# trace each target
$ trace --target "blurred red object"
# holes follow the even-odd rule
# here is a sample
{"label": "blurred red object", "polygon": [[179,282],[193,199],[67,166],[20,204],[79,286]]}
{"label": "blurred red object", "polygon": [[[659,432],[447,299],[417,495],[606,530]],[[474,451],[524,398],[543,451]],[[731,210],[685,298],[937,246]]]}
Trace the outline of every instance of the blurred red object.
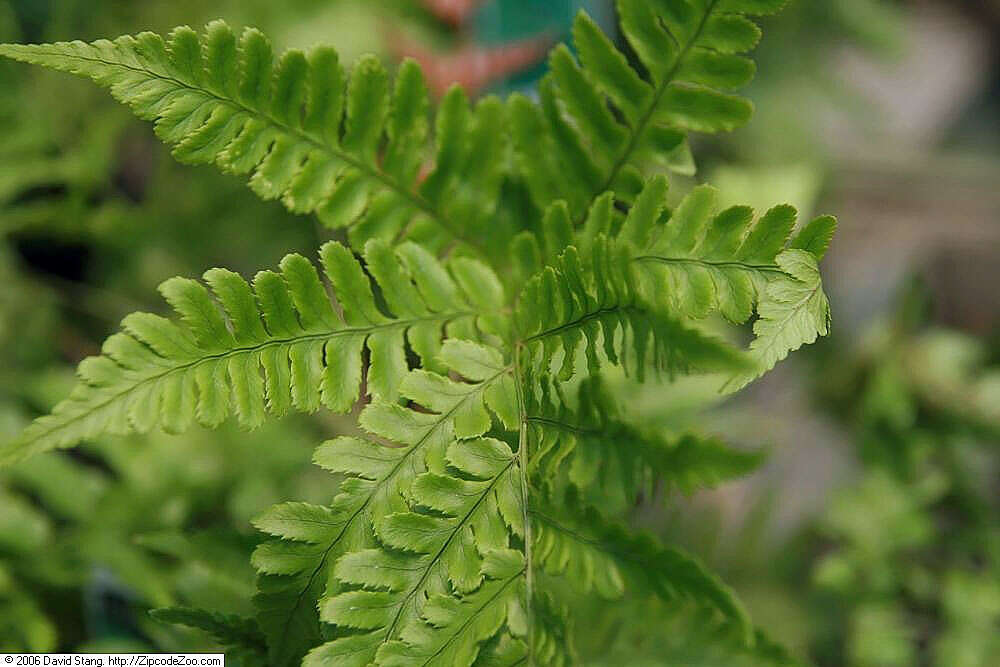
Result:
{"label": "blurred red object", "polygon": [[536,64],[544,58],[552,42],[551,38],[543,37],[514,42],[496,47],[463,46],[456,50],[445,53],[434,52],[413,41],[398,35],[390,41],[390,48],[398,59],[410,57],[417,61],[423,69],[430,89],[439,98],[455,83],[460,85],[470,94],[475,95],[491,83]]}
{"label": "blurred red object", "polygon": [[464,22],[467,15],[483,0],[422,0],[422,4],[431,12],[436,15],[439,19],[452,25],[457,26]]}

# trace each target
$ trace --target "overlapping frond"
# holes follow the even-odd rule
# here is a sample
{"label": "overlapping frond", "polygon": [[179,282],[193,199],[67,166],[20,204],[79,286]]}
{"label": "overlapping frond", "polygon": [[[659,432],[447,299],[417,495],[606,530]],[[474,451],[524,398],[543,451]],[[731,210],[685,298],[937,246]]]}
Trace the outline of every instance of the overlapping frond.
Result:
{"label": "overlapping frond", "polygon": [[269,413],[280,415],[292,411],[314,411],[321,406],[344,413],[357,401],[362,378],[362,350],[368,349],[367,389],[373,397],[392,401],[407,370],[405,339],[430,368],[434,366],[443,335],[473,339],[502,325],[494,317],[503,303],[502,289],[492,272],[472,259],[456,259],[446,268],[423,248],[407,242],[394,250],[378,240],[366,245],[366,263],[390,309],[376,306],[371,280],[347,248],[335,242],[326,243],[319,254],[339,307],[335,307],[314,265],[298,254],[284,257],[279,272],[261,271],[251,285],[234,272],[211,268],[203,277],[211,290],[191,279],[172,278],[159,288],[181,321],[146,313],[134,313],[122,320],[123,331],[108,338],[100,356],[86,359],[79,365],[80,382],[70,396],[0,451],[0,461],[10,462],[53,447],[67,446],[102,433],[144,432],[156,427],[179,433],[195,422],[215,427],[232,414],[246,427],[258,426]]}
{"label": "overlapping frond", "polygon": [[600,508],[606,516],[617,515],[633,506],[640,497],[650,497],[661,487],[675,487],[684,492],[705,488],[748,474],[762,463],[764,456],[761,452],[734,449],[718,439],[689,433],[671,438],[644,431],[624,420],[615,401],[597,376],[583,381],[577,390],[573,408],[569,407],[566,400],[551,400],[547,394],[528,393],[527,417],[532,445],[530,471],[538,487],[557,487],[567,480],[592,506]]}
{"label": "overlapping frond", "polygon": [[[361,411],[360,424],[373,436],[393,443],[389,446],[371,439],[341,437],[319,446],[314,459],[318,465],[346,476],[330,508],[294,503],[278,505],[255,522],[258,528],[280,539],[259,546],[252,561],[262,574],[258,599],[261,627],[270,638],[274,664],[289,664],[321,641],[319,617],[346,630],[362,630],[316,648],[306,660],[307,664],[369,664],[381,646],[420,620],[428,596],[449,592],[449,581],[467,593],[481,584],[479,548],[489,544],[498,549],[506,548],[509,527],[500,517],[516,523],[518,515],[512,514],[510,449],[500,440],[479,438],[493,427],[492,411],[507,428],[516,428],[512,371],[497,350],[465,341],[447,341],[439,354],[443,365],[463,378],[461,382],[423,370],[411,371],[400,387],[400,395],[421,409],[378,400]],[[457,479],[448,472],[458,470],[470,479]]]}
{"label": "overlapping frond", "polygon": [[657,307],[637,290],[633,261],[626,246],[606,239],[602,234],[592,241],[590,257],[583,261],[575,246],[569,246],[555,261],[526,283],[520,295],[514,315],[515,327],[522,345],[546,366],[561,350],[562,358],[557,373],[562,380],[573,376],[578,350],[583,347],[590,373],[596,373],[603,360],[620,365],[642,382],[649,367],[658,372],[701,370],[747,371],[752,365],[745,355],[721,341],[685,326],[665,309]]}
{"label": "overlapping frond", "polygon": [[665,600],[686,599],[706,608],[712,608],[723,618],[739,627],[747,643],[752,642],[753,629],[746,611],[732,590],[691,557],[675,549],[664,547],[649,535],[634,534],[604,518],[594,509],[581,506],[575,494],[569,494],[566,499],[541,505],[530,513],[535,539],[533,557],[538,565],[548,574],[561,577],[582,594],[594,593],[611,600],[621,597],[626,589],[654,593]]}
{"label": "overlapping frond", "polygon": [[620,200],[631,202],[643,184],[641,167],[654,163],[690,174],[694,169],[685,133],[730,131],[748,121],[753,109],[749,101],[730,92],[747,84],[755,73],[755,63],[741,54],[755,48],[761,32],[749,16],[777,12],[788,0],[661,0],[618,0],[621,31],[638,60],[635,67],[590,18],[581,12],[573,25],[573,40],[578,59],[564,45],[555,49],[550,58],[550,72],[540,86],[541,104],[537,106],[520,96],[510,100],[511,130],[517,143],[520,166],[537,205],[543,208],[556,199],[565,199],[577,221],[596,196],[611,189]]}
{"label": "overlapping frond", "polygon": [[149,32],[90,43],[78,41],[36,45],[0,45],[0,55],[92,78],[143,119],[155,122],[157,135],[172,147],[176,159],[189,164],[214,163],[227,172],[250,175],[250,187],[263,199],[279,199],[294,213],[315,213],[323,223],[334,228],[352,225],[351,239],[357,246],[372,238],[391,239],[411,233],[428,245],[443,245],[454,239],[482,245],[479,221],[494,210],[505,160],[501,160],[503,106],[496,98],[486,98],[473,108],[458,88],[445,97],[438,115],[434,167],[422,184],[420,171],[428,158],[428,95],[422,73],[414,62],[403,63],[393,85],[384,68],[374,56],[362,57],[347,76],[334,49],[320,46],[307,53],[291,49],[276,59],[264,34],[249,28],[239,37],[224,22],[214,21],[200,35],[187,26],[175,28],[166,39]]}
{"label": "overlapping frond", "polygon": [[600,647],[600,657],[592,661],[596,665],[683,665],[687,667],[787,667],[804,665],[761,631],[755,630],[752,644],[747,644],[746,633],[711,610],[691,604],[677,604],[676,600],[665,603],[657,599],[647,597],[616,601],[616,607],[635,622],[622,625],[611,641]]}

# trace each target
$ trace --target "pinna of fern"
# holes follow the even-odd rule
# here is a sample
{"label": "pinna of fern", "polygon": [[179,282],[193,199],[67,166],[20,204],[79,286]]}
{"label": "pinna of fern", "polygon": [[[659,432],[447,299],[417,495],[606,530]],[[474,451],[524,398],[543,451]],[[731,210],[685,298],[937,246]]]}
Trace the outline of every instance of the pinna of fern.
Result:
{"label": "pinna of fern", "polygon": [[687,132],[714,133],[733,130],[748,121],[754,109],[749,101],[729,91],[741,88],[755,76],[755,62],[740,54],[753,50],[761,36],[760,28],[748,17],[778,12],[788,0],[671,0],[664,2],[617,0],[621,33],[635,57],[635,66],[584,12],[579,15],[572,28],[576,59],[565,45],[557,47],[550,56],[550,71],[540,86],[540,105],[535,105],[522,96],[511,97],[511,133],[518,148],[519,166],[540,209],[556,199],[566,199],[574,220],[581,220],[592,200],[610,189],[620,201],[631,202],[639,193],[651,164],[691,175],[695,170],[686,138]]}
{"label": "pinna of fern", "polygon": [[2,448],[1,462],[10,463],[42,450],[68,446],[103,433],[123,434],[158,427],[177,434],[195,423],[215,427],[233,413],[244,427],[258,426],[269,413],[279,416],[291,411],[313,412],[321,407],[344,413],[357,402],[363,373],[362,352],[368,350],[366,385],[371,395],[394,400],[407,367],[405,339],[428,368],[436,368],[442,330],[462,339],[501,334],[506,325],[496,313],[504,304],[503,289],[489,268],[470,258],[455,258],[444,267],[430,252],[412,243],[392,249],[375,239],[366,245],[366,268],[375,279],[387,308],[377,306],[368,275],[346,247],[329,241],[320,251],[322,267],[338,301],[332,303],[314,265],[300,255],[290,254],[281,261],[280,272],[260,271],[250,285],[236,273],[221,269],[208,270],[203,278],[212,291],[192,279],[172,278],[159,288],[182,322],[178,323],[150,313],[133,313],[122,321],[123,332],[110,337],[103,346],[102,355],[85,359],[79,366],[80,383],[68,398]]}
{"label": "pinna of fern", "polygon": [[[175,277],[160,288],[180,322],[149,314],[131,314],[97,357],[83,361],[73,395],[0,450],[0,463],[107,433],[218,425],[232,413],[246,427],[289,411],[350,410],[367,393],[359,419],[364,436],[335,438],[317,448],[314,461],[341,478],[336,495],[327,506],[290,502],[275,506],[254,523],[268,538],[252,554],[259,575],[254,618],[234,618],[192,610],[163,611],[160,617],[206,629],[251,665],[569,664],[576,661],[564,591],[615,599],[627,594],[689,600],[737,634],[749,651],[759,639],[734,593],[690,557],[619,525],[620,510],[653,484],[705,485],[751,469],[760,459],[697,434],[673,441],[628,424],[600,388],[600,369],[618,364],[639,383],[653,376],[715,371],[739,387],[829,329],[829,309],[817,268],[834,229],[833,218],[816,218],[793,236],[796,213],[780,206],[757,218],[746,206],[717,210],[714,190],[701,185],[671,208],[665,178],[642,175],[650,161],[687,170],[685,133],[730,130],[748,118],[749,103],[724,91],[749,81],[754,64],[737,54],[752,49],[760,32],[747,16],[777,10],[781,0],[619,0],[623,34],[639,59],[635,70],[585,16],[578,18],[573,32],[581,64],[564,48],[556,49],[538,106],[523,98],[481,100],[472,108],[457,89],[444,98],[436,118],[433,165],[421,180],[429,131],[427,97],[418,67],[404,63],[392,85],[378,61],[362,58],[347,78],[333,50],[289,51],[275,64],[267,41],[253,29],[238,38],[224,23],[211,23],[203,36],[181,27],[164,40],[149,33],[108,42],[0,47],[4,55],[91,77],[150,121],[179,159],[248,174],[255,193],[336,226],[347,226],[353,251],[334,241],[320,248],[321,265],[334,299],[311,262],[295,254],[248,282],[230,271],[212,268],[200,282]],[[511,244],[513,263],[488,222],[505,203],[499,192],[517,182],[526,186],[537,212]],[[757,315],[748,352],[704,333],[699,321],[716,312],[737,325]]]}
{"label": "pinna of fern", "polygon": [[479,101],[473,109],[462,91],[456,87],[444,99],[437,117],[435,167],[420,181],[428,137],[428,95],[422,72],[414,62],[403,63],[391,88],[386,68],[372,55],[358,60],[348,78],[334,48],[318,47],[307,53],[291,49],[276,60],[266,36],[249,28],[238,38],[225,22],[214,21],[202,36],[186,26],[174,29],[166,40],[151,32],[88,43],[76,41],[42,45],[1,45],[1,55],[91,78],[131,108],[138,117],[155,122],[157,136],[170,145],[177,160],[190,164],[214,163],[228,173],[250,175],[250,188],[263,199],[279,199],[294,213],[314,213],[326,226],[351,228],[350,238],[358,247],[371,238],[391,239],[404,234],[436,248],[458,239],[485,248],[485,239],[474,223],[494,211],[504,160],[481,160],[479,155],[501,155],[503,105],[493,97]]}

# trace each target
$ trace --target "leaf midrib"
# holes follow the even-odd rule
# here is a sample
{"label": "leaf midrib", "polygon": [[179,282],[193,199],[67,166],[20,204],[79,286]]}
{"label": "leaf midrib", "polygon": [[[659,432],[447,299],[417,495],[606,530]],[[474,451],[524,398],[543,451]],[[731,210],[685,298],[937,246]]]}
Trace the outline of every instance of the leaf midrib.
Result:
{"label": "leaf midrib", "polygon": [[782,275],[788,275],[778,264],[754,264],[746,262],[713,260],[691,257],[676,257],[656,255],[642,255],[635,257],[632,261],[639,262],[669,264],[692,264],[711,269],[737,269],[750,272],[771,273]]}

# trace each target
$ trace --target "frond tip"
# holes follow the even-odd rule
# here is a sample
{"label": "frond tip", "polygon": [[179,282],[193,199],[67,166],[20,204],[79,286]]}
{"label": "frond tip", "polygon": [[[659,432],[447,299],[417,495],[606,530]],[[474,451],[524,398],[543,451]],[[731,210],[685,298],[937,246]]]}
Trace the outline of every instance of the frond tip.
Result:
{"label": "frond tip", "polygon": [[758,318],[753,329],[758,338],[751,344],[750,355],[758,366],[753,372],[740,374],[733,384],[741,386],[762,374],[795,350],[829,332],[830,306],[823,290],[817,263],[825,254],[837,223],[830,215],[816,218],[793,235],[798,213],[789,205],[777,205],[756,219],[751,207],[735,206],[719,211],[717,190],[707,185],[695,187],[673,211],[665,208],[665,184],[655,177],[644,189],[616,238],[626,246],[636,268],[637,293],[661,308],[688,318],[701,319],[716,310],[733,323],[745,323],[756,311]]}

